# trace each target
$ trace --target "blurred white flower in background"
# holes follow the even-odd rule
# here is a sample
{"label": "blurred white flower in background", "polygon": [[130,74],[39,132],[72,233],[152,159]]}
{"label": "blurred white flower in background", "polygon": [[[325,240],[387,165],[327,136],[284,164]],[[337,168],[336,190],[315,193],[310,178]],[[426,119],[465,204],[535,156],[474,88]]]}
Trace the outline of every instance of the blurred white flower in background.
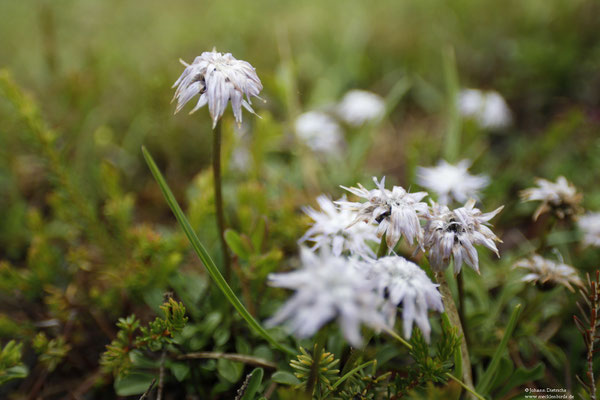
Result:
{"label": "blurred white flower in background", "polygon": [[503,205],[490,213],[483,213],[475,207],[475,200],[471,199],[462,207],[450,211],[447,206],[433,203],[429,213],[426,217],[427,221],[425,227],[425,246],[428,251],[428,258],[434,271],[441,271],[448,267],[451,260],[453,260],[455,274],[459,273],[464,262],[479,273],[479,265],[478,254],[474,245],[482,245],[491,250],[499,257],[498,251],[495,242],[502,242],[489,228],[489,221],[503,209]]}
{"label": "blurred white flower in background", "polygon": [[542,257],[536,254],[528,258],[518,261],[514,266],[526,269],[529,273],[520,280],[524,282],[532,282],[544,286],[552,287],[557,284],[567,287],[570,291],[574,292],[573,285],[583,287],[583,283],[576,269],[561,262],[557,262]]}
{"label": "blurred white flower in background", "polygon": [[209,111],[213,122],[213,129],[224,112],[230,100],[237,125],[242,123],[242,106],[255,115],[255,113],[251,106],[251,96],[257,97],[263,87],[254,69],[248,62],[236,59],[229,53],[222,53],[213,51],[203,53],[194,59],[193,63],[189,64],[182,60],[179,61],[186,67],[184,71],[174,84],[173,88],[177,87],[173,100],[177,99],[176,113],[180,111],[192,98],[199,94],[200,96],[196,105],[190,112],[191,113],[208,104]]}
{"label": "blurred white flower in background", "polygon": [[268,327],[284,323],[291,332],[301,338],[309,337],[319,330],[325,323],[337,318],[345,338],[354,346],[359,346],[362,341],[360,325],[365,324],[378,331],[386,326],[385,319],[381,310],[382,302],[374,289],[374,283],[366,278],[366,273],[363,268],[353,267],[352,264],[361,261],[334,256],[326,251],[314,253],[305,248],[301,248],[301,256],[302,268],[288,273],[269,274],[269,285],[295,290],[295,292],[267,323]]}
{"label": "blurred white flower in background", "polygon": [[330,116],[324,112],[316,111],[310,111],[300,115],[295,122],[295,131],[298,138],[308,147],[314,152],[327,155],[339,155],[345,143],[344,138],[344,134],[339,124]]}
{"label": "blurred white flower in background", "polygon": [[423,231],[418,217],[427,213],[428,205],[421,201],[428,193],[420,192],[410,193],[400,186],[393,186],[391,191],[385,188],[385,176],[379,183],[376,177],[372,177],[377,189],[368,190],[359,183],[357,188],[340,186],[344,189],[357,196],[367,200],[365,203],[358,202],[340,201],[336,202],[341,208],[350,210],[356,214],[353,224],[362,221],[378,225],[377,232],[378,238],[386,234],[386,244],[391,252],[403,235],[411,245],[416,241],[421,246],[423,239]]}
{"label": "blurred white flower in background", "polygon": [[337,106],[337,115],[346,123],[354,127],[358,127],[368,122],[375,121],[381,119],[385,112],[385,102],[383,98],[376,94],[368,91],[360,90],[350,90],[343,98]]}
{"label": "blurred white flower in background", "polygon": [[585,215],[580,217],[578,221],[578,226],[581,231],[583,235],[582,241],[584,245],[589,246],[593,246],[600,247],[600,211],[595,213],[589,213]]}
{"label": "blurred white flower in background", "polygon": [[454,201],[461,203],[465,202],[471,198],[479,199],[479,192],[487,186],[489,182],[489,178],[484,175],[472,175],[467,172],[472,162],[468,160],[463,160],[455,165],[450,164],[444,160],[440,160],[436,167],[418,167],[417,172],[417,180],[419,185],[436,193],[438,197],[438,204],[447,205]]}
{"label": "blurred white flower in background", "polygon": [[561,219],[570,216],[577,214],[580,210],[580,203],[582,199],[582,195],[578,193],[576,187],[568,181],[564,176],[560,176],[555,183],[541,178],[536,179],[537,187],[528,188],[519,193],[523,201],[540,201],[543,203],[534,211],[533,219],[536,220],[543,213],[551,211]]}
{"label": "blurred white flower in background", "polygon": [[368,263],[368,277],[376,282],[378,291],[385,301],[384,309],[389,327],[393,326],[396,316],[398,306],[402,305],[403,331],[406,338],[411,338],[413,322],[419,327],[425,338],[429,343],[431,329],[428,318],[428,309],[440,312],[444,310],[441,295],[437,289],[438,285],[433,283],[422,269],[415,264],[399,256],[387,256]]}
{"label": "blurred white flower in background", "polygon": [[483,91],[475,89],[463,89],[458,96],[458,107],[459,111],[463,117],[475,119],[480,126],[485,129],[498,129],[508,127],[512,122],[512,117],[511,112],[505,100],[498,92],[492,91]]}
{"label": "blurred white flower in background", "polygon": [[[375,254],[369,245],[369,242],[377,242],[376,227],[372,225],[363,222],[353,223],[355,216],[350,210],[342,209],[338,209],[332,200],[324,194],[316,198],[320,208],[320,212],[310,207],[306,207],[302,210],[315,222],[311,226],[299,241],[300,244],[307,241],[315,244],[310,248],[314,251],[323,247],[329,247],[335,256],[340,256],[345,250],[353,255],[363,255],[375,257]],[[342,197],[339,201],[345,201],[346,197]]]}

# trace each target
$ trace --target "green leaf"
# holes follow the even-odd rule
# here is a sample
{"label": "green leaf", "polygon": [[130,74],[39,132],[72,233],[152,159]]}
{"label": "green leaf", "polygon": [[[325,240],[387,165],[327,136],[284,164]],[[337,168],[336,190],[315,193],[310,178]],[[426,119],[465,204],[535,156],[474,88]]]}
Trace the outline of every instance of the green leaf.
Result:
{"label": "green leaf", "polygon": [[226,380],[232,383],[234,383],[240,380],[243,370],[243,365],[242,363],[220,358],[217,362],[217,370],[220,376],[222,376]]}
{"label": "green leaf", "polygon": [[177,381],[182,382],[188,375],[190,371],[190,366],[186,363],[173,363],[170,365],[170,369],[173,375],[177,380]]}
{"label": "green leaf", "polygon": [[140,394],[145,392],[154,378],[154,376],[150,374],[138,372],[134,372],[122,377],[118,377],[115,379],[114,386],[117,395],[122,396],[128,396]]}
{"label": "green leaf", "polygon": [[503,386],[504,382],[513,374],[514,368],[513,362],[507,357],[502,357],[499,365],[498,370],[495,374],[493,382],[491,386],[492,390],[501,386]]}
{"label": "green leaf", "polygon": [[28,368],[24,365],[18,365],[6,369],[5,371],[0,371],[0,385],[1,385],[11,380],[16,379],[21,379],[27,377],[28,373]]}
{"label": "green leaf", "polygon": [[535,366],[530,369],[519,367],[510,378],[502,387],[502,391],[498,395],[499,398],[504,396],[512,389],[526,383],[535,381],[542,378],[544,376],[545,366],[544,364],[540,362]]}
{"label": "green leaf", "polygon": [[182,210],[165,180],[148,151],[142,146],[142,151],[145,159],[167,202],[184,232],[192,245],[193,248],[203,263],[212,279],[227,299],[247,323],[251,329],[278,349],[292,356],[296,355],[294,350],[277,342],[250,314],[225,280],[204,246],[203,246]]}
{"label": "green leaf", "polygon": [[488,394],[491,388],[492,379],[498,367],[509,340],[515,327],[519,316],[522,310],[520,303],[514,309],[507,325],[502,339],[500,344],[497,348],[487,369],[478,384],[476,389],[478,393]]}
{"label": "green leaf", "polygon": [[256,368],[251,372],[249,380],[241,400],[254,400],[255,396],[259,389],[263,379],[264,371],[262,368]]}
{"label": "green leaf", "polygon": [[291,373],[286,371],[278,371],[273,374],[271,378],[274,382],[286,385],[299,385],[301,382],[298,378]]}
{"label": "green leaf", "polygon": [[244,240],[235,230],[231,229],[227,229],[224,234],[225,240],[232,251],[239,257],[244,260],[247,260],[252,252],[252,249],[247,241]]}

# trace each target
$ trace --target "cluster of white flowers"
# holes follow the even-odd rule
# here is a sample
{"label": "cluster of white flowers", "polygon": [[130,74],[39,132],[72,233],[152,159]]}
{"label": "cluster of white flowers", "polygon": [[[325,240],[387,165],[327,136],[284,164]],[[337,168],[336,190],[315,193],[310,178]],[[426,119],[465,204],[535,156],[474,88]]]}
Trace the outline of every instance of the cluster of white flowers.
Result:
{"label": "cluster of white flowers", "polygon": [[437,196],[437,203],[444,205],[448,205],[455,201],[462,204],[471,198],[479,199],[479,192],[487,186],[489,182],[489,178],[484,175],[472,175],[467,172],[471,164],[471,160],[463,160],[455,165],[451,164],[441,159],[435,167],[418,167],[417,174],[417,181],[419,185],[434,192]]}
{"label": "cluster of white flowers", "polygon": [[[385,187],[385,177],[380,180],[374,177],[375,188],[367,189],[360,184],[355,188],[341,187],[365,201],[353,202],[343,198],[334,202],[324,194],[317,199],[320,211],[307,207],[303,210],[314,221],[299,243],[313,243],[312,249],[302,247],[302,268],[293,272],[270,275],[271,285],[292,289],[296,292],[268,323],[273,324],[285,323],[291,331],[301,337],[311,336],[327,322],[337,319],[347,340],[354,345],[360,342],[359,325],[364,324],[376,330],[394,326],[399,306],[402,311],[403,334],[409,338],[414,324],[418,327],[428,341],[431,330],[428,318],[428,311],[443,311],[442,297],[437,287],[419,266],[395,254],[393,250],[401,238],[425,251],[435,271],[442,271],[453,259],[455,272],[460,272],[463,261],[477,271],[479,267],[476,245],[482,245],[499,254],[495,242],[500,241],[489,228],[489,222],[503,207],[489,213],[483,213],[475,207],[475,200],[470,200],[462,207],[452,210],[448,206],[432,203],[430,207],[423,200],[427,192],[410,193],[400,186],[393,186],[390,190]],[[374,247],[385,234],[389,255],[375,260]]]}
{"label": "cluster of white flowers", "polygon": [[319,111],[308,111],[298,116],[294,123],[295,133],[299,140],[316,153],[327,155],[340,155],[345,145],[344,129],[336,117],[344,123],[355,128],[381,119],[385,113],[385,102],[379,95],[363,90],[350,90],[343,98],[340,103],[332,107],[331,112]]}
{"label": "cluster of white flowers", "polygon": [[464,117],[474,119],[483,129],[497,129],[504,128],[510,125],[512,121],[512,117],[511,112],[503,97],[498,92],[492,91],[483,91],[476,89],[465,89],[460,92],[458,96],[458,107],[459,111]]}
{"label": "cluster of white flowers", "polygon": [[255,115],[255,113],[251,106],[251,96],[257,97],[263,87],[254,69],[248,62],[236,59],[229,53],[224,54],[213,50],[212,52],[204,52],[194,59],[193,63],[189,64],[182,60],[179,61],[186,67],[184,71],[172,87],[177,87],[173,100],[177,99],[176,114],[193,98],[199,94],[197,105],[189,112],[192,113],[208,104],[209,111],[213,121],[213,129],[224,112],[230,100],[236,122],[241,125],[242,119],[242,106]]}

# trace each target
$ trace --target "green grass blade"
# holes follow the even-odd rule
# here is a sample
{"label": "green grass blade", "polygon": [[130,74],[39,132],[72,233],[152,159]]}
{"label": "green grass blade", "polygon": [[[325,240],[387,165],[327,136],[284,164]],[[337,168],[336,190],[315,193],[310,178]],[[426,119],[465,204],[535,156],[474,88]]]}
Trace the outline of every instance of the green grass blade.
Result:
{"label": "green grass blade", "polygon": [[477,386],[477,392],[487,394],[491,388],[492,381],[495,373],[499,365],[502,356],[516,325],[518,318],[522,311],[522,307],[520,303],[514,309],[512,313],[500,344],[496,350],[489,365]]}
{"label": "green grass blade", "polygon": [[290,348],[279,343],[257,322],[247,310],[229,286],[205,248],[200,241],[185,215],[179,205],[173,194],[153,159],[145,147],[142,148],[143,155],[168,204],[195,251],[205,266],[212,279],[228,300],[254,331],[265,339],[276,348],[292,356],[296,356],[296,352]]}
{"label": "green grass blade", "polygon": [[446,88],[447,114],[448,112],[447,129],[443,152],[444,156],[448,162],[453,163],[457,161],[459,157],[460,144],[461,140],[461,117],[459,113],[458,106],[459,81],[454,52],[452,47],[444,48],[443,57],[443,65]]}

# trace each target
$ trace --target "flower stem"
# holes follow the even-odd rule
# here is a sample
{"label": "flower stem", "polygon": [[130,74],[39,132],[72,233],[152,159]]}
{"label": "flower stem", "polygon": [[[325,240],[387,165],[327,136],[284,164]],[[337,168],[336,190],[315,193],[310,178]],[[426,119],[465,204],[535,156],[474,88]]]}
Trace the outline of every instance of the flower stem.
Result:
{"label": "flower stem", "polygon": [[386,233],[385,231],[381,238],[381,240],[377,253],[377,257],[378,259],[383,257],[387,255],[388,251],[388,249],[386,237]]}
{"label": "flower stem", "polygon": [[219,232],[219,236],[221,244],[225,279],[229,281],[231,273],[230,259],[224,235],[225,231],[225,222],[223,206],[222,191],[221,166],[221,139],[222,133],[221,122],[219,121],[214,129],[213,136],[213,155],[212,159],[213,163],[213,174],[215,197],[215,203],[217,224]]}
{"label": "flower stem", "polygon": [[469,354],[466,340],[458,311],[443,271],[435,273],[436,279],[440,286],[439,288],[441,293],[445,309],[451,324],[456,327],[461,338],[461,351],[463,379],[464,383],[472,389],[473,385],[471,366]]}
{"label": "flower stem", "polygon": [[468,330],[466,325],[465,310],[465,301],[464,282],[463,273],[456,275],[457,282],[458,294],[458,312],[462,327],[464,328],[463,333],[464,339],[468,347],[469,341]]}

